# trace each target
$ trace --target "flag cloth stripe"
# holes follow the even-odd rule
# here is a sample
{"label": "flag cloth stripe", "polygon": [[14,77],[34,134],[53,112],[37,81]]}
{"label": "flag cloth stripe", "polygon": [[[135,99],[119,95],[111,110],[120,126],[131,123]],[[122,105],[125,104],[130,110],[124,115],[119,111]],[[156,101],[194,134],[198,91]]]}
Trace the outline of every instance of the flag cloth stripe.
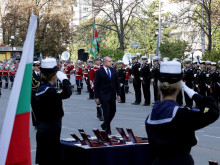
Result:
{"label": "flag cloth stripe", "polygon": [[31,93],[31,86],[32,82],[31,84],[32,78],[32,63],[28,64],[27,63],[26,67],[23,80],[20,94],[19,99],[18,105],[16,113],[17,114],[28,112],[30,111],[30,107]]}
{"label": "flag cloth stripe", "polygon": [[[5,165],[6,161],[11,163],[9,164],[16,164],[16,162],[12,162],[14,157],[16,157],[15,152],[8,152],[10,143],[10,151],[16,151],[17,145],[20,144],[19,147],[26,151],[28,149],[30,153],[30,139],[26,138],[26,143],[21,143],[21,138],[14,138],[14,136],[21,136],[20,133],[25,133],[24,137],[29,137],[29,119],[25,119],[28,117],[24,117],[21,122],[21,120],[16,118],[23,114],[21,113],[30,110],[30,103],[20,103],[19,111],[17,116],[15,117],[17,109],[18,111],[19,96],[30,97],[31,88],[28,90],[22,90],[22,86],[28,88],[29,84],[28,86],[22,85],[24,76],[31,77],[32,75],[24,75],[24,73],[27,74],[33,73],[30,71],[26,71],[26,69],[33,69],[29,66],[26,67],[26,63],[32,65],[33,61],[34,47],[34,41],[37,24],[37,18],[35,15],[31,15],[30,21],[28,29],[26,38],[24,43],[23,50],[19,66],[14,80],[14,84],[10,95],[3,124],[0,140],[0,165]],[[23,162],[28,162],[25,160],[31,159],[29,154],[23,156],[28,159],[23,160],[23,157],[20,156],[19,165],[27,165]],[[25,129],[21,132],[17,131],[21,128],[26,127],[27,125],[28,129]],[[21,90],[22,92],[28,92],[25,94],[20,94]],[[30,98],[22,100],[30,100]],[[27,164],[31,165],[31,161]],[[29,107],[23,107],[27,105]],[[11,137],[13,133],[13,138]],[[29,112],[26,113],[29,114]]]}
{"label": "flag cloth stripe", "polygon": [[[6,165],[16,164],[23,165],[30,165],[31,163],[30,143],[29,133],[28,135],[27,132],[29,132],[30,113],[31,112],[26,112],[28,113],[21,113],[23,114],[16,115],[15,119],[14,126],[11,138],[11,142],[9,146],[8,154],[7,158]],[[15,147],[12,146],[17,146]]]}

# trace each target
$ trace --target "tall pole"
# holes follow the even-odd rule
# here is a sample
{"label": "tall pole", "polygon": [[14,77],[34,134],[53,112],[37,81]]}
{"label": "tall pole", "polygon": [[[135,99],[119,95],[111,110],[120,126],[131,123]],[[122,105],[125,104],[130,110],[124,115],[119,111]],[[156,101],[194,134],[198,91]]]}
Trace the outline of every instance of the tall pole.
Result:
{"label": "tall pole", "polygon": [[159,0],[159,32],[158,37],[159,35],[158,40],[158,56],[160,59],[161,55],[159,49],[161,41],[161,0]]}
{"label": "tall pole", "polygon": [[202,47],[202,55],[206,54],[205,53],[205,42],[204,27],[204,11],[203,4],[203,0],[201,2],[201,25],[202,23],[201,33]]}

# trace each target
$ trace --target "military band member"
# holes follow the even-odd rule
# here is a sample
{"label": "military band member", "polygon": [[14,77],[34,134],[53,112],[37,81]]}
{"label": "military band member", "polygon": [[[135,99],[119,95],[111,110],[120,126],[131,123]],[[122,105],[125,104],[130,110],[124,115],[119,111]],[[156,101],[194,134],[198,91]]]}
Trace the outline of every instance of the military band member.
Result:
{"label": "military band member", "polygon": [[6,61],[3,67],[3,76],[5,81],[5,85],[4,89],[8,89],[8,77],[10,66]]}
{"label": "military band member", "polygon": [[[186,84],[188,87],[193,88],[193,81],[194,77],[193,70],[191,66],[191,61],[192,63],[191,59],[188,59],[188,58],[184,60],[185,67],[183,71],[183,80]],[[193,102],[193,100],[189,98],[189,97],[184,91],[184,94],[186,106],[192,108]]]}
{"label": "military band member", "polygon": [[159,71],[159,58],[160,57],[156,56],[152,59],[153,61],[153,65],[151,70],[152,80],[154,92],[154,100],[155,102],[160,100],[160,97],[158,88],[157,83],[158,85]]}
{"label": "military band member", "polygon": [[16,70],[14,62],[12,62],[9,69],[9,76],[10,84],[10,88],[9,89],[11,90],[13,85],[14,79],[16,72]]}
{"label": "military band member", "polygon": [[80,95],[81,93],[82,86],[82,82],[83,72],[82,74],[83,71],[81,65],[81,61],[77,61],[79,62],[76,62],[75,69],[75,73],[74,71],[75,75],[76,83],[77,87],[77,91],[76,95]]}
{"label": "military band member", "polygon": [[126,99],[125,96],[125,82],[126,72],[124,68],[123,69],[124,63],[123,61],[118,61],[118,69],[117,71],[118,79],[120,86],[121,92],[120,97],[121,99],[119,103],[125,103]]}
{"label": "military band member", "polygon": [[[146,131],[147,131],[150,148],[152,161],[152,165],[194,165],[194,161],[190,153],[192,146],[196,145],[197,139],[195,136],[195,131],[204,127],[212,123],[218,119],[219,115],[219,110],[213,98],[211,97],[205,97],[198,94],[181,81],[182,73],[181,68],[181,64],[176,62],[172,61],[164,63],[162,61],[160,65],[160,70],[159,85],[160,90],[162,94],[162,100],[156,103],[150,114],[146,120]],[[197,103],[198,107],[197,111],[188,107],[180,107],[176,101],[176,97],[179,92],[182,88],[187,95]]]}
{"label": "military band member", "polygon": [[[96,56],[95,58],[94,56],[94,64],[92,68],[90,69],[89,74],[89,81],[91,90],[91,94],[94,99],[94,83],[95,73],[99,68],[100,70],[101,58],[100,56]],[[102,109],[101,104],[97,104],[97,108],[96,106],[97,112],[97,117],[100,121],[104,121],[103,113]]]}
{"label": "military band member", "polygon": [[134,105],[139,105],[141,102],[141,86],[140,73],[139,69],[141,65],[138,61],[137,56],[133,56],[131,57],[132,59],[131,71],[131,75],[133,78],[133,85],[135,93],[135,102],[131,104]]}
{"label": "military band member", "polygon": [[125,67],[124,67],[126,72],[125,85],[125,93],[128,93],[129,89],[129,85],[130,73],[129,75],[130,71],[130,66],[129,65],[125,65]]}
{"label": "military band member", "polygon": [[87,99],[94,99],[94,93],[92,89],[91,88],[89,78],[90,72],[93,67],[93,60],[90,60],[90,58],[88,63],[89,63],[88,67],[89,66],[87,78],[87,86],[89,94],[89,98]]}
{"label": "military band member", "polygon": [[[48,58],[41,61],[42,84],[40,86],[37,91],[36,95],[37,115],[38,113],[39,124],[40,124],[37,130],[36,137],[37,142],[36,159],[36,164],[45,165],[47,164],[60,165],[62,164],[62,157],[61,152],[60,139],[62,124],[62,118],[64,114],[62,103],[62,100],[70,97],[72,93],[70,87],[70,83],[67,77],[63,72],[59,71],[57,66],[56,59],[52,58]],[[63,90],[57,91],[54,86],[58,78],[61,83],[61,89]]]}
{"label": "military band member", "polygon": [[151,97],[150,92],[150,82],[151,78],[150,67],[147,61],[149,59],[145,56],[142,56],[141,59],[142,59],[142,63],[140,69],[139,68],[140,72],[140,77],[143,90],[144,97],[145,101],[143,105],[144,106],[149,106],[150,104]]}
{"label": "military band member", "polygon": [[1,97],[1,93],[2,83],[2,78],[3,64],[1,60],[0,62],[0,95]]}

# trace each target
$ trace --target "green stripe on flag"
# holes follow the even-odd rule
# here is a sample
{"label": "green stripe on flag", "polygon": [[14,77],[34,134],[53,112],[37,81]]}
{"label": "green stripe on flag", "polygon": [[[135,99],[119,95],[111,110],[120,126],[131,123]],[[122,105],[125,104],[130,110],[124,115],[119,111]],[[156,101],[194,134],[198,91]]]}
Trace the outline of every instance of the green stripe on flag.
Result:
{"label": "green stripe on flag", "polygon": [[32,77],[32,63],[28,64],[26,64],[26,66],[23,79],[21,90],[18,103],[16,114],[20,114],[22,113],[29,112],[30,110],[31,95]]}

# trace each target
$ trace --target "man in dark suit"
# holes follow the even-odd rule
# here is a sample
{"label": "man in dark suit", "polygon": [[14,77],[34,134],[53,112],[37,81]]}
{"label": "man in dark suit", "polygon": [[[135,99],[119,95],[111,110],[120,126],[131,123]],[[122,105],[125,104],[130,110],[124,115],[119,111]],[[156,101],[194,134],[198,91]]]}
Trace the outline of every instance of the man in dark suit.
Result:
{"label": "man in dark suit", "polygon": [[[104,121],[102,125],[101,126],[104,131],[105,129],[107,133],[110,134],[111,134],[111,129],[110,124],[115,115],[116,109],[116,101],[114,100],[120,101],[120,87],[117,75],[116,70],[111,67],[112,65],[112,59],[108,56],[103,59],[103,67],[97,70],[95,74],[94,87],[95,100],[96,104],[102,104],[104,119]],[[117,93],[117,97],[116,99],[116,95]]]}

